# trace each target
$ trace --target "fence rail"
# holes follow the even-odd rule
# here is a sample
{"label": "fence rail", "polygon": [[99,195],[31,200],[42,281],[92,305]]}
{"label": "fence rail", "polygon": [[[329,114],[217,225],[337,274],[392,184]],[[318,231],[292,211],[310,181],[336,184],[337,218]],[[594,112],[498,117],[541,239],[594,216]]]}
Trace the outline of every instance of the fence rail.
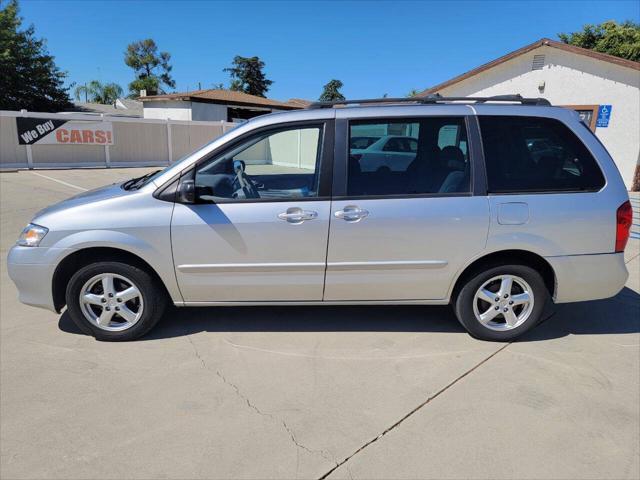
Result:
{"label": "fence rail", "polygon": [[[148,119],[102,115],[70,114],[58,114],[22,111],[0,111],[0,170],[55,168],[166,166],[223,134],[235,124],[223,121],[189,121]],[[80,145],[42,144],[24,145],[19,143],[17,117],[69,121],[108,122],[112,124],[113,132],[113,145]]]}

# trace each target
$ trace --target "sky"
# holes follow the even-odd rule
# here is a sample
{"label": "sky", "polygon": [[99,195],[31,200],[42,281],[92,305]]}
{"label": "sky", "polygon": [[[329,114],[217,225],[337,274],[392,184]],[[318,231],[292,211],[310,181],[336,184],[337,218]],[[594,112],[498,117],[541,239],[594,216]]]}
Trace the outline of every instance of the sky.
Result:
{"label": "sky", "polygon": [[85,83],[94,79],[118,83],[127,91],[134,72],[124,64],[124,51],[130,42],[153,37],[161,50],[170,52],[177,92],[211,87],[215,83],[229,84],[229,76],[223,69],[229,66],[235,55],[258,56],[266,63],[265,73],[274,83],[266,96],[281,100],[293,98],[317,99],[325,83],[334,78],[344,82],[342,92],[348,98],[359,98],[404,96],[413,89],[423,90],[543,37],[556,39],[559,32],[577,31],[585,24],[611,20],[640,22],[640,5],[639,1],[471,1],[324,1],[269,1],[251,2],[143,0],[21,0],[21,13],[26,24],[34,24],[37,36],[45,38],[58,66],[69,74],[67,82]]}

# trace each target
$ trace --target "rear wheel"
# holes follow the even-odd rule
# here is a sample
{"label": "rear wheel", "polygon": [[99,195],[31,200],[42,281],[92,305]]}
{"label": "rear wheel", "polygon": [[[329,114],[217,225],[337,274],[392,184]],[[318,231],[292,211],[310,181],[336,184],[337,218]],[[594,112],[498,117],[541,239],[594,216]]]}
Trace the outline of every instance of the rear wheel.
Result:
{"label": "rear wheel", "polygon": [[161,317],[167,304],[167,300],[163,290],[149,273],[139,268],[119,262],[98,262],[84,267],[74,274],[69,282],[66,292],[66,300],[68,311],[72,319],[80,329],[100,340],[113,341],[124,341],[139,338],[150,330]]}
{"label": "rear wheel", "polygon": [[541,319],[549,298],[548,292],[540,273],[530,267],[522,265],[502,265],[478,272],[470,277],[457,296],[455,303],[455,311],[459,320],[471,335],[477,338],[493,341],[509,341],[521,335],[535,326]]}

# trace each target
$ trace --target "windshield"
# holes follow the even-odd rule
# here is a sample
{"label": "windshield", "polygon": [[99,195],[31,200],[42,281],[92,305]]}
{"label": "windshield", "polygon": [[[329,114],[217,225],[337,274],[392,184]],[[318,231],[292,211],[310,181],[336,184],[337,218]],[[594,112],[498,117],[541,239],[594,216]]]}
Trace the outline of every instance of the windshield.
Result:
{"label": "windshield", "polygon": [[246,122],[236,124],[222,135],[205,144],[194,151],[186,154],[179,159],[163,169],[154,171],[140,177],[136,177],[126,181],[121,186],[126,190],[132,190],[139,189],[147,185],[163,174],[194,154],[201,150],[205,149],[211,142],[218,141],[235,130],[240,126],[246,124]]}
{"label": "windshield", "polygon": [[222,135],[210,141],[193,151],[189,152],[163,169],[155,171],[141,177],[133,178],[123,183],[122,186],[125,190],[136,189],[142,188],[172,169],[176,169],[176,173],[180,169],[179,164],[200,152],[205,152],[211,143],[217,142],[229,135],[240,127],[245,125],[249,122],[244,122],[242,123],[237,123]]}

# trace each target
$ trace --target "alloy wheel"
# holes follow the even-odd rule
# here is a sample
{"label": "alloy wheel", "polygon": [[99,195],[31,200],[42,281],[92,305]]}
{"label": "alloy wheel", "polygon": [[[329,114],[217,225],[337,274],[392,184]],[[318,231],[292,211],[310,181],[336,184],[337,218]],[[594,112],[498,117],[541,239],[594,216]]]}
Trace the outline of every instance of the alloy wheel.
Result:
{"label": "alloy wheel", "polygon": [[130,328],[138,322],[143,314],[144,306],[143,297],[139,288],[129,279],[121,275],[110,273],[103,273],[93,277],[86,282],[80,291],[79,299],[82,312],[86,319],[99,328],[108,331],[122,331]]}
{"label": "alloy wheel", "polygon": [[494,277],[483,283],[481,287],[477,290],[473,300],[473,309],[476,319],[484,326],[492,330],[500,331],[511,330],[520,326],[529,318],[534,306],[534,296],[531,287],[520,277],[506,274]]}

